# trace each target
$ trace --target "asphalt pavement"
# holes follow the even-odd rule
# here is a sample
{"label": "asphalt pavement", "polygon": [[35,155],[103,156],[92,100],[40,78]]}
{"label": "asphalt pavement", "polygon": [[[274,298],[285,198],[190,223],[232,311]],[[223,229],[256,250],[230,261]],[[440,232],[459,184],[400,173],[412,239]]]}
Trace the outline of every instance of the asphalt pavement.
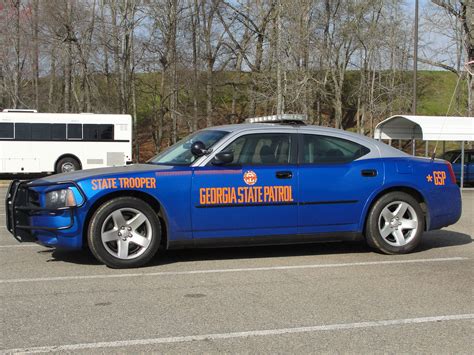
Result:
{"label": "asphalt pavement", "polygon": [[[390,256],[375,253],[361,243],[330,243],[290,246],[172,251],[160,253],[147,268],[128,270],[114,270],[101,265],[87,252],[56,251],[34,244],[19,244],[5,230],[5,206],[0,203],[0,265],[1,329],[0,353],[32,352],[129,353],[153,351],[163,353],[391,353],[471,353],[474,346],[474,244],[472,240],[474,225],[474,191],[463,191],[463,217],[457,224],[439,231],[425,233],[419,249],[410,255]],[[0,188],[2,201],[6,188]]]}

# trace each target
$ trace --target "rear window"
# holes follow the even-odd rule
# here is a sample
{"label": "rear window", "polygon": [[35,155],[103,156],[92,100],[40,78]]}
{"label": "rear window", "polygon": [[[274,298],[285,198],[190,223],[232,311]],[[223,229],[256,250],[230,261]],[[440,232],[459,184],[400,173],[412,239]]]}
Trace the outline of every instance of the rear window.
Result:
{"label": "rear window", "polygon": [[302,155],[300,161],[303,164],[330,163],[346,163],[357,159],[365,155],[370,152],[370,149],[352,141],[340,138],[330,136],[303,134],[303,140]]}

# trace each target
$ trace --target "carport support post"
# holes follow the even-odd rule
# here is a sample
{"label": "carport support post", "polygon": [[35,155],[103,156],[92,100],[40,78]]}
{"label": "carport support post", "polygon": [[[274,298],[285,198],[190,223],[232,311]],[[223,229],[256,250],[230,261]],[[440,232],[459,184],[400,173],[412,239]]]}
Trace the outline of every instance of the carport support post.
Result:
{"label": "carport support post", "polygon": [[425,141],[425,157],[429,156],[428,155],[429,147],[429,141]]}
{"label": "carport support post", "polygon": [[412,140],[412,155],[415,156],[416,150],[416,141],[414,137]]}
{"label": "carport support post", "polygon": [[464,150],[465,142],[463,141],[461,141],[461,164],[460,181],[460,187],[463,188],[464,176]]}

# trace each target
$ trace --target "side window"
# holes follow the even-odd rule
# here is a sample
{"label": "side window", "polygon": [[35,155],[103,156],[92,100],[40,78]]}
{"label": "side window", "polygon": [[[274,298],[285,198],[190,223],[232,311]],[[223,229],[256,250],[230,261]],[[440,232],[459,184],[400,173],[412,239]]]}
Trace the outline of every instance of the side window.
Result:
{"label": "side window", "polygon": [[233,152],[234,158],[232,164],[237,165],[269,165],[288,164],[290,161],[291,139],[290,134],[278,133],[269,133],[265,134],[251,134],[239,137],[226,147],[223,151],[229,152]]}
{"label": "side window", "polygon": [[29,123],[15,123],[15,140],[31,140],[31,124]]}
{"label": "side window", "polygon": [[66,124],[51,124],[51,136],[52,140],[65,140],[66,138]]}
{"label": "side window", "polygon": [[47,141],[51,140],[51,125],[49,124],[42,124],[39,123],[35,124],[31,124],[31,139],[34,140],[40,140]]}
{"label": "side window", "polygon": [[300,159],[302,164],[329,163],[344,163],[352,161],[370,152],[371,150],[357,143],[348,140],[335,137],[318,135],[304,134],[303,137],[303,145]]}
{"label": "side window", "polygon": [[80,124],[68,124],[67,127],[67,138],[70,139],[82,139],[82,125]]}
{"label": "side window", "polygon": [[110,124],[83,124],[83,140],[113,140],[114,136],[114,126]]}
{"label": "side window", "polygon": [[0,138],[13,139],[14,137],[14,127],[13,123],[0,123]]}
{"label": "side window", "polygon": [[97,140],[98,138],[98,125],[94,124],[84,124],[83,127],[83,139],[86,140]]}
{"label": "side window", "polygon": [[110,124],[100,124],[98,130],[98,136],[100,140],[113,140],[114,138],[114,125]]}

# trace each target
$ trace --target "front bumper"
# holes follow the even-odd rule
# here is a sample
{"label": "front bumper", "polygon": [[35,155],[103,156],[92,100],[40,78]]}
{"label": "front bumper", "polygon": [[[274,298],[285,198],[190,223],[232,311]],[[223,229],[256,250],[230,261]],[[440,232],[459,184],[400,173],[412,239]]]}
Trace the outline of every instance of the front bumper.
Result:
{"label": "front bumper", "polygon": [[[43,244],[53,246],[60,246],[58,239],[58,234],[64,234],[60,232],[72,232],[74,235],[75,219],[75,210],[83,205],[87,199],[81,188],[74,181],[63,181],[55,183],[36,183],[33,181],[23,181],[15,180],[10,183],[5,203],[6,205],[6,225],[9,232],[20,242],[35,241],[39,241]],[[51,187],[58,188],[74,187],[81,196],[82,200],[79,205],[71,207],[62,207],[54,209],[41,207],[41,194],[37,191],[45,188],[50,189]]]}

